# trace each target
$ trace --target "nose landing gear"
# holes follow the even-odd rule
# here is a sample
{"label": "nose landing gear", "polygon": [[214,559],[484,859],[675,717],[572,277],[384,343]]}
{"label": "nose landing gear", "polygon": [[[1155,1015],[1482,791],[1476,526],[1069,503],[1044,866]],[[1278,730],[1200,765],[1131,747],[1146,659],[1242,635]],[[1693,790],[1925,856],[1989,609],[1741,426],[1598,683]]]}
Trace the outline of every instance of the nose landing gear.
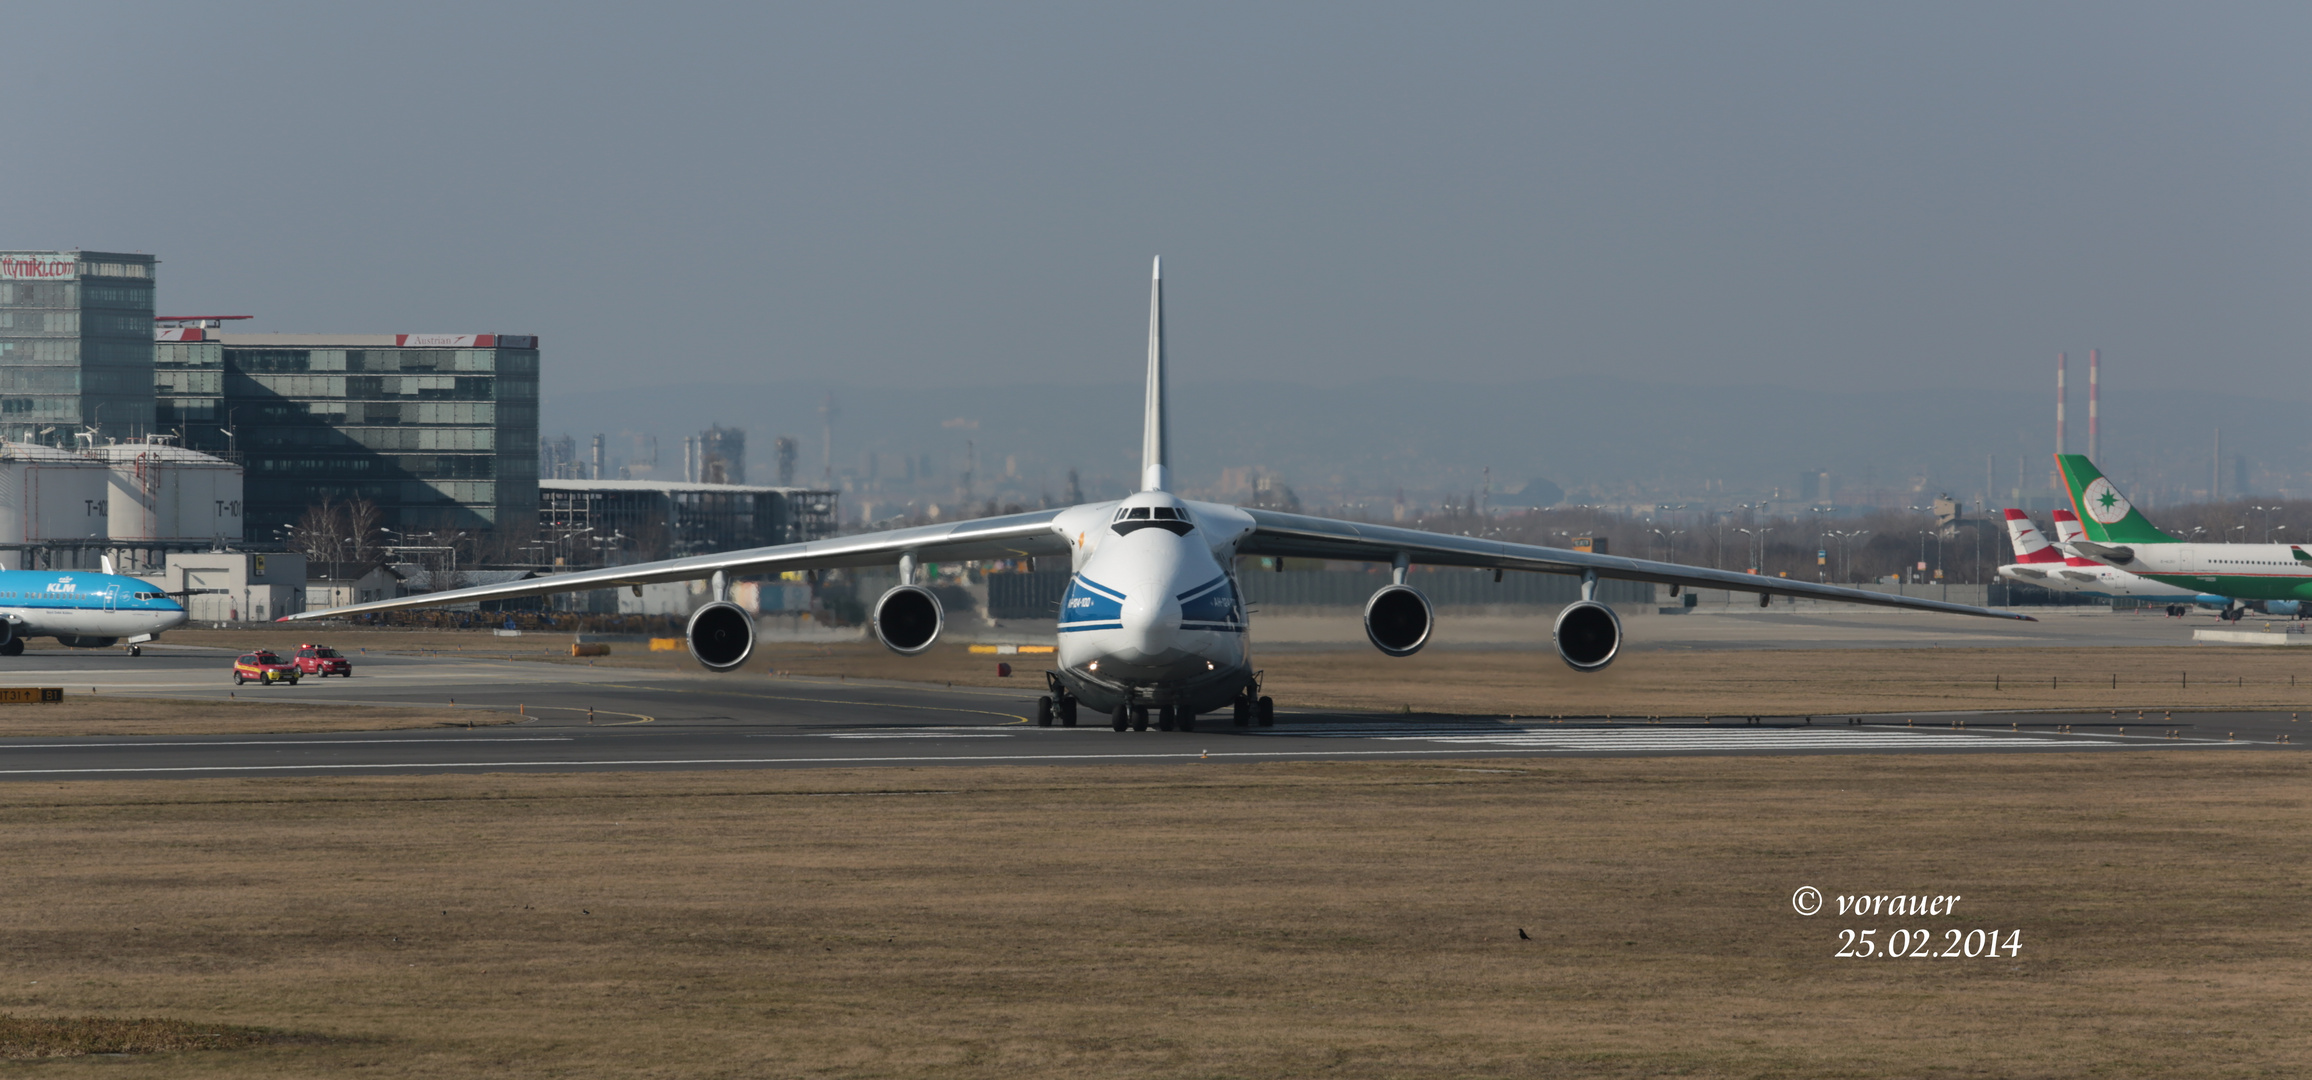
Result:
{"label": "nose landing gear", "polygon": [[1050,726],[1055,717],[1063,727],[1074,727],[1077,723],[1077,701],[1054,671],[1046,671],[1047,687],[1051,693],[1038,699],[1036,719],[1038,726]]}

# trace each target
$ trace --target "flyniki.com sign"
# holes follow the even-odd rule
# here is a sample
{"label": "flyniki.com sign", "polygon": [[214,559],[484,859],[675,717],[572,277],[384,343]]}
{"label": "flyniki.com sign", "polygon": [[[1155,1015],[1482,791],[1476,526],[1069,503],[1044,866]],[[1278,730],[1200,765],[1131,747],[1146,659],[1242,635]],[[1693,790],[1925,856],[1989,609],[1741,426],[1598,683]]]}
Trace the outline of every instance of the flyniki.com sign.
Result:
{"label": "flyniki.com sign", "polygon": [[79,264],[76,253],[56,253],[52,254],[12,254],[0,255],[0,280],[41,280],[77,277]]}

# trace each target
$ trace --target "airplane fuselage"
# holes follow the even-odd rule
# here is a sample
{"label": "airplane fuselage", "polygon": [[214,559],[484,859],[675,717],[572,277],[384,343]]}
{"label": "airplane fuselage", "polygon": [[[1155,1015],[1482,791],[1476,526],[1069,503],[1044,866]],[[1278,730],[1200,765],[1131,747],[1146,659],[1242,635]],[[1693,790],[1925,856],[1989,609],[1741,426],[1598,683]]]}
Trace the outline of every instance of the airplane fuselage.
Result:
{"label": "airplane fuselage", "polygon": [[119,639],[155,635],[186,622],[186,610],[153,583],[132,577],[80,571],[0,571],[0,619],[8,623],[11,638],[52,636],[71,644],[108,644]]}
{"label": "airplane fuselage", "polygon": [[1199,713],[1216,710],[1234,698],[1252,681],[1248,622],[1233,569],[1237,542],[1254,528],[1250,517],[1231,506],[1182,500],[1165,492],[1151,490],[1114,503],[1088,505],[1065,512],[1054,524],[1070,538],[1073,575],[1059,611],[1057,652],[1060,678],[1083,705],[1105,713],[1121,706],[1169,705]]}
{"label": "airplane fuselage", "polygon": [[2312,600],[2312,562],[2305,561],[2300,548],[2286,544],[2216,544],[2186,543],[2137,543],[2124,545],[2134,556],[2121,569],[2180,590],[2253,600]]}
{"label": "airplane fuselage", "polygon": [[2059,562],[2003,565],[1997,569],[1998,576],[2011,581],[2043,587],[2055,592],[2099,597],[2135,599],[2161,603],[2180,603],[2223,606],[2226,597],[2214,595],[2209,591],[2185,587],[2082,559],[2068,559]]}

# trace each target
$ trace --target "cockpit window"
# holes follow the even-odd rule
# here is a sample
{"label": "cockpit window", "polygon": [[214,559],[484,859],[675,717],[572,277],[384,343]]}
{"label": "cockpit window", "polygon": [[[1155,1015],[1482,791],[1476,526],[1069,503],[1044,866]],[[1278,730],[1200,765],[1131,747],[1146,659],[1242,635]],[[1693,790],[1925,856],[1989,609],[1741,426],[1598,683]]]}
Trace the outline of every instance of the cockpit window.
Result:
{"label": "cockpit window", "polygon": [[1129,519],[1144,520],[1151,518],[1151,508],[1145,507],[1136,507],[1131,509],[1128,515]]}
{"label": "cockpit window", "polygon": [[1175,509],[1170,507],[1154,507],[1152,510],[1154,518],[1160,520],[1175,520],[1178,516]]}

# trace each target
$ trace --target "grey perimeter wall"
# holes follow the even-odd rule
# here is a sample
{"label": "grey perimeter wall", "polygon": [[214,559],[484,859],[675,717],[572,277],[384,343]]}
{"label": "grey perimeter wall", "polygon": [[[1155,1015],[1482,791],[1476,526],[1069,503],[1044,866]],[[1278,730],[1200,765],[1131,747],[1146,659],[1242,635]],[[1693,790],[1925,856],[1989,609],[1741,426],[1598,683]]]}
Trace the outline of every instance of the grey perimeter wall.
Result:
{"label": "grey perimeter wall", "polygon": [[[1579,598],[1579,579],[1572,576],[1510,572],[1497,584],[1490,571],[1415,568],[1407,581],[1440,608],[1561,605]],[[1248,608],[1271,613],[1294,608],[1361,608],[1372,593],[1390,581],[1386,572],[1324,571],[1261,571],[1248,566],[1241,570],[1238,578]],[[1064,571],[1039,571],[1030,573],[996,574],[987,577],[989,616],[999,619],[1053,618],[1071,575]],[[1656,587],[1648,582],[1602,581],[1598,598],[1610,604],[1645,605],[1655,603]]]}

